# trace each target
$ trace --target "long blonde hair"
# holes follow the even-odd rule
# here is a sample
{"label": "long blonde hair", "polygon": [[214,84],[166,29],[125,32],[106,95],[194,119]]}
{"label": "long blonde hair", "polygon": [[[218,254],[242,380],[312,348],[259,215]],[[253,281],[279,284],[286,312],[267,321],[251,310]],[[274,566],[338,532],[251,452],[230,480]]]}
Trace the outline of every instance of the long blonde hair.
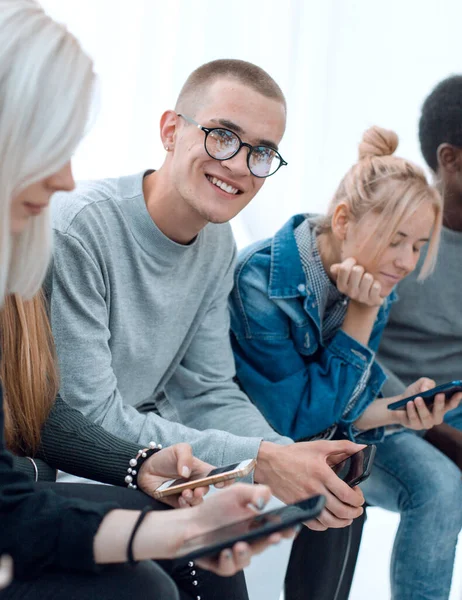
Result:
{"label": "long blonde hair", "polygon": [[48,16],[35,0],[1,0],[0,21],[0,208],[0,306],[7,293],[17,293],[29,299],[38,291],[45,275],[51,252],[51,232],[48,209],[40,216],[32,218],[23,232],[13,237],[10,232],[11,200],[26,187],[53,174],[68,162],[84,132],[91,100],[94,77],[91,59],[84,53],[75,37]]}
{"label": "long blonde hair", "polygon": [[10,451],[19,455],[35,455],[40,442],[41,429],[47,418],[58,391],[59,385],[56,354],[50,325],[46,311],[42,291],[32,299],[24,302],[18,295],[6,296],[3,308],[0,312],[0,337],[2,350],[8,359],[0,361],[0,378],[4,393],[5,423],[5,436],[6,444]]}
{"label": "long blonde hair", "polygon": [[[442,198],[437,189],[429,184],[422,169],[407,160],[393,155],[398,146],[398,137],[395,132],[375,126],[366,131],[359,146],[359,160],[347,173],[341,182],[331,202],[326,216],[318,220],[318,231],[322,233],[330,231],[332,216],[340,203],[346,204],[353,219],[358,222],[372,212],[380,214],[381,218],[376,230],[371,230],[364,244],[376,235],[375,254],[372,259],[379,257],[396,233],[402,220],[410,216],[429,201],[433,207],[435,214],[435,220],[431,235],[427,254],[418,278],[423,280],[434,269],[438,249],[442,223]],[[380,227],[380,236],[377,235]]]}

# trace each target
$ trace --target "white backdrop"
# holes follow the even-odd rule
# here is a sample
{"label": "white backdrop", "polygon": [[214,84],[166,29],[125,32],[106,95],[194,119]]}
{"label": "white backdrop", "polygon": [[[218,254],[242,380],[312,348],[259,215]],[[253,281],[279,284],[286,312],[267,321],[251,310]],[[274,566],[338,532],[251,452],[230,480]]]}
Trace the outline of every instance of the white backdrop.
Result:
{"label": "white backdrop", "polygon": [[[239,247],[272,233],[295,212],[323,211],[340,178],[356,158],[356,148],[363,131],[373,124],[395,129],[401,138],[400,154],[421,163],[417,140],[417,123],[422,100],[434,85],[449,74],[462,72],[462,47],[461,40],[462,4],[459,0],[428,2],[420,0],[276,0],[107,0],[41,0],[52,16],[67,23],[93,57],[100,79],[101,105],[96,123],[75,156],[74,166],[77,179],[117,176],[160,165],[164,152],[157,132],[161,112],[172,107],[182,84],[194,67],[216,58],[239,58],[255,62],[267,70],[280,84],[288,100],[288,128],[280,150],[290,165],[268,180],[257,197],[233,223]],[[353,600],[362,600],[374,594],[376,600],[389,597],[386,560],[392,538],[383,534],[397,526],[392,516],[377,510],[367,527],[352,595]],[[274,551],[271,566],[266,561],[250,583],[256,597],[272,600],[268,591],[261,595],[266,576],[278,570],[281,584],[285,550]],[[451,598],[459,597],[462,587],[459,555],[456,582]],[[383,548],[384,560],[377,557],[377,548]]]}
{"label": "white backdrop", "polygon": [[289,108],[287,133],[281,145],[281,151],[289,166],[267,181],[261,193],[236,221],[235,229],[239,245],[271,234],[294,212],[323,210],[342,175],[355,159],[357,145],[365,128],[374,123],[395,129],[401,138],[400,152],[407,157],[421,161],[416,136],[419,109],[423,98],[437,81],[454,72],[462,72],[462,48],[460,42],[462,3],[458,0],[441,0],[437,3],[417,0],[389,0],[385,3],[374,0],[235,0],[225,3],[212,0],[43,0],[42,4],[53,16],[66,22],[94,57],[101,84],[101,108],[95,125],[76,155],[75,170],[78,178],[115,176],[160,165],[163,153],[158,134],[158,120],[164,109],[172,107],[183,82],[191,71],[203,62],[222,57],[242,58],[257,63],[272,74],[286,94]]}

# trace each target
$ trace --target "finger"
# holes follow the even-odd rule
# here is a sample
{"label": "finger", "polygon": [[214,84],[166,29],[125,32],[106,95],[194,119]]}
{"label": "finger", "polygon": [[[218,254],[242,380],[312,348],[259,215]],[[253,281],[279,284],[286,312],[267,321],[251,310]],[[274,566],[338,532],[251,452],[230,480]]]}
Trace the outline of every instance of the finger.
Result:
{"label": "finger", "polygon": [[347,291],[348,289],[348,285],[351,272],[356,263],[355,259],[349,258],[344,261],[340,265],[338,270],[337,279],[337,286],[339,289]]}
{"label": "finger", "polygon": [[436,383],[435,381],[431,379],[426,377],[422,377],[417,380],[416,385],[417,388],[415,393],[423,393],[421,392],[427,391],[435,387]]}
{"label": "finger", "polygon": [[251,504],[259,511],[263,510],[263,509],[269,501],[271,497],[271,492],[268,486],[259,484],[253,485],[239,483],[222,492],[224,494],[233,494],[238,502],[243,508]]}
{"label": "finger", "polygon": [[381,286],[380,282],[376,281],[375,280],[372,286],[371,285],[370,296],[370,303],[376,305],[382,305],[384,301],[384,299],[381,295]]}
{"label": "finger", "polygon": [[406,405],[406,412],[407,420],[406,427],[418,430],[422,429],[422,425],[419,418],[416,407],[415,402],[418,398],[413,401],[409,401]]}
{"label": "finger", "polygon": [[187,501],[182,497],[184,496],[179,496],[178,499],[178,506],[181,508],[187,508],[189,505]]}
{"label": "finger", "polygon": [[209,492],[210,487],[208,486],[200,486],[202,487],[195,488],[193,491],[194,498],[198,498],[202,500],[205,495]]}
{"label": "finger", "polygon": [[303,523],[310,529],[316,531],[326,531],[327,527],[321,523],[321,522],[316,519]]}
{"label": "finger", "polygon": [[[326,506],[336,514],[343,518],[356,518],[358,515],[358,510],[364,503],[364,498],[361,491],[350,487],[331,470],[324,478],[324,482],[328,495],[326,498]],[[340,509],[340,505],[348,509],[352,509],[351,512]],[[337,509],[340,511],[337,514]]]}
{"label": "finger", "polygon": [[[367,444],[358,444],[355,442],[351,442],[348,440],[339,440],[331,441],[316,442],[321,449],[325,456],[328,464],[335,464],[335,461],[338,461],[338,456],[343,456],[342,460],[362,450],[367,447]],[[311,444],[314,442],[308,442]]]}
{"label": "finger", "polygon": [[356,265],[351,269],[348,284],[349,295],[351,294],[352,297],[359,297],[360,293],[360,288],[364,273],[364,269],[361,265]]}
{"label": "finger", "polygon": [[340,266],[340,264],[338,263],[334,263],[336,264],[331,265],[330,270],[331,273],[334,277],[336,279]]}
{"label": "finger", "polygon": [[371,293],[373,286],[374,282],[374,278],[371,274],[366,272],[363,275],[359,283],[358,292],[359,300],[364,303],[369,303],[371,299]]}
{"label": "finger", "polygon": [[458,393],[453,394],[450,399],[446,401],[446,412],[448,412],[453,409],[458,407],[462,399],[462,393],[458,391]]}
{"label": "finger", "polygon": [[[324,508],[320,515],[317,518],[318,521],[327,528],[342,528],[348,526],[353,522],[353,518],[348,519],[340,518],[336,515],[331,512],[328,508]],[[361,512],[362,514],[362,508]]]}
{"label": "finger", "polygon": [[446,410],[447,406],[446,405],[446,399],[445,395],[441,393],[436,395],[434,400],[433,407],[431,413],[433,425],[438,425],[442,423]]}
{"label": "finger", "polygon": [[429,409],[426,405],[424,400],[420,396],[414,400],[414,402],[420,423],[420,429],[429,429],[435,424],[433,418],[432,414]]}
{"label": "finger", "polygon": [[185,443],[180,443],[173,446],[175,453],[177,461],[177,471],[179,476],[186,479],[190,477],[193,466],[193,461],[194,459],[191,446]]}
{"label": "finger", "polygon": [[225,481],[217,482],[215,485],[216,488],[221,489],[229,486],[235,483],[236,480],[234,479],[230,479]]}

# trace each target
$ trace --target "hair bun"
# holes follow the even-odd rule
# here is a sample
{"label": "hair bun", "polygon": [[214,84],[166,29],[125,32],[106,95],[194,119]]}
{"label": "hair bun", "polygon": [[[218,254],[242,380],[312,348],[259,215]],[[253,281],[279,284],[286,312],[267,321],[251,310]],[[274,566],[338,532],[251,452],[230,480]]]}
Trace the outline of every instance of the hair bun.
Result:
{"label": "hair bun", "polygon": [[399,140],[397,134],[393,131],[384,129],[378,126],[374,126],[366,130],[363,135],[362,140],[359,146],[359,160],[361,160],[368,157],[392,155],[398,147]]}

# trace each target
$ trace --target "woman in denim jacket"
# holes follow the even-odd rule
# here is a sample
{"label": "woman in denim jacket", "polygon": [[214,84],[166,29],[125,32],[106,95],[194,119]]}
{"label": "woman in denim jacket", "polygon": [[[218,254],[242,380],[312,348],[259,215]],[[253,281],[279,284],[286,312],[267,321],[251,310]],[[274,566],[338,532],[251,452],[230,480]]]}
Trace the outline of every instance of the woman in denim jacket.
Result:
{"label": "woman in denim jacket", "polygon": [[367,502],[402,514],[393,552],[391,570],[392,597],[396,599],[444,600],[449,596],[457,535],[462,525],[462,483],[457,466],[411,430],[427,429],[441,422],[445,413],[459,404],[462,394],[454,395],[447,404],[439,394],[431,412],[420,399],[408,403],[405,411],[389,411],[388,403],[423,391],[436,385],[425,377],[410,385],[400,397],[380,398],[380,390],[387,376],[374,359],[392,302],[396,301],[395,285],[416,267],[422,247],[428,243],[428,251],[419,278],[424,279],[434,267],[441,226],[442,201],[436,190],[428,185],[424,173],[412,163],[392,155],[399,142],[395,133],[374,126],[365,133],[359,148],[359,160],[344,177],[330,205],[327,216],[296,215],[273,238],[252,245],[241,254],[236,271],[234,289],[230,299],[232,340],[239,382],[276,431],[297,440],[318,436],[325,438],[340,435],[378,445],[372,476],[362,486]]}

